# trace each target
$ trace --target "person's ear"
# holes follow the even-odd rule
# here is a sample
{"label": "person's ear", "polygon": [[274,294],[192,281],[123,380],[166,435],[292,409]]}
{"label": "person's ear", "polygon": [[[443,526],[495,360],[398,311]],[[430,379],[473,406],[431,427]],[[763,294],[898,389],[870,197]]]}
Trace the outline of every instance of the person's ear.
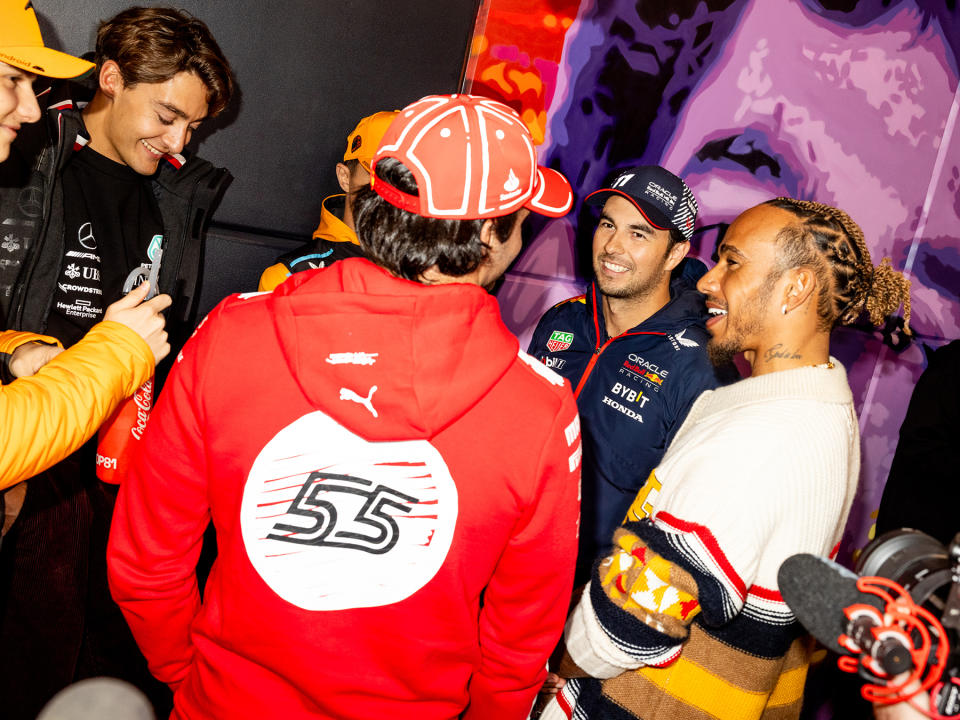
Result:
{"label": "person's ear", "polygon": [[665,264],[666,270],[670,273],[687,255],[690,248],[690,241],[674,243],[668,251]]}
{"label": "person's ear", "polygon": [[124,89],[125,85],[121,71],[117,63],[112,60],[108,60],[103,63],[99,73],[99,86],[102,93],[112,100]]}
{"label": "person's ear", "polygon": [[816,276],[812,268],[805,266],[799,266],[788,271],[787,282],[784,284],[781,309],[782,314],[786,314],[804,304],[813,294],[817,284]]}
{"label": "person's ear", "polygon": [[346,164],[338,162],[335,169],[338,183],[344,193],[350,193],[350,185],[351,175],[350,170]]}
{"label": "person's ear", "polygon": [[482,243],[487,246],[488,250],[491,252],[495,252],[498,247],[502,244],[496,234],[493,221],[490,219],[486,219],[480,229],[480,238]]}

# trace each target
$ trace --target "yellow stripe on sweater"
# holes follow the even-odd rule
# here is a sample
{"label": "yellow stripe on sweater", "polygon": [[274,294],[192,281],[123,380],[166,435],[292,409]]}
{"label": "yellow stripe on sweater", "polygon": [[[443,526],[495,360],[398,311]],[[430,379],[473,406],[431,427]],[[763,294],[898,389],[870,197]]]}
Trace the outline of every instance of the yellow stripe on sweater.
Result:
{"label": "yellow stripe on sweater", "polygon": [[806,680],[808,665],[804,664],[783,673],[779,678],[776,686],[771,694],[767,703],[768,707],[778,707],[792,704],[802,698]]}
{"label": "yellow stripe on sweater", "polygon": [[662,691],[689,705],[712,715],[720,720],[747,720],[760,717],[767,706],[780,706],[789,704],[802,698],[806,673],[806,665],[789,671],[780,677],[772,693],[747,691],[716,676],[695,663],[688,661],[682,655],[667,668],[656,668],[646,667],[636,671]]}

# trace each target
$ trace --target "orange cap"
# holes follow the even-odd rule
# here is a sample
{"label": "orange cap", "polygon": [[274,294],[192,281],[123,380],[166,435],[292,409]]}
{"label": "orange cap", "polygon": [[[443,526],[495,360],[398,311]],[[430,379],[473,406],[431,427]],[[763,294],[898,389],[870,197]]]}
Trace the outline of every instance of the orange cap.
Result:
{"label": "orange cap", "polygon": [[363,118],[347,138],[347,145],[343,158],[344,163],[355,158],[369,173],[373,156],[382,138],[399,111],[382,111]]}
{"label": "orange cap", "polygon": [[93,69],[95,64],[46,47],[45,48],[35,13],[30,0],[0,0],[0,61],[35,74],[58,78],[72,78],[83,74]]}

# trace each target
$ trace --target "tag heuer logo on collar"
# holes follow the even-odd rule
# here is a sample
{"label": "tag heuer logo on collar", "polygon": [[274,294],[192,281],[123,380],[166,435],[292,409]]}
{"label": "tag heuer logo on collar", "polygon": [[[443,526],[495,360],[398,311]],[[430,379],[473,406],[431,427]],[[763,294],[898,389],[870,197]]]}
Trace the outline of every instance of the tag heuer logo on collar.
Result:
{"label": "tag heuer logo on collar", "polygon": [[571,346],[574,337],[573,333],[554,330],[547,342],[548,349],[552,352],[557,352],[565,350]]}

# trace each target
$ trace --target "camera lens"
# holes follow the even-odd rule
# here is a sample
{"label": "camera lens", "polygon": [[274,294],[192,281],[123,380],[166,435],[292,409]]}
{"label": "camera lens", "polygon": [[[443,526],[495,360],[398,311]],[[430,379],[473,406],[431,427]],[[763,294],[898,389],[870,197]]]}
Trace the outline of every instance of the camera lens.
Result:
{"label": "camera lens", "polygon": [[922,605],[927,604],[929,609],[939,616],[951,583],[951,560],[947,551],[941,543],[925,533],[911,529],[901,529],[886,533],[870,543],[857,560],[855,571],[862,576],[878,576],[888,578],[903,586],[910,594],[915,603]]}

